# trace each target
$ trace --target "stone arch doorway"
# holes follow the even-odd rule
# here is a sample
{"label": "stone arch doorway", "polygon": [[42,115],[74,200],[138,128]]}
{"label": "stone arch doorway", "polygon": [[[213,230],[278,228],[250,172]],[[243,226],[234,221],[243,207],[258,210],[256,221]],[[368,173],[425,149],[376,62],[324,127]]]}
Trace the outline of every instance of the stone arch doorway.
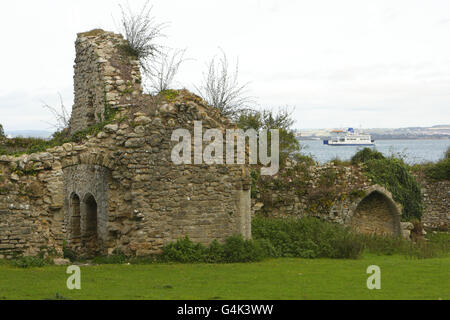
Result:
{"label": "stone arch doorway", "polygon": [[88,255],[94,255],[98,253],[99,249],[98,223],[98,206],[96,200],[92,194],[88,193],[84,198],[83,203],[84,223],[83,234],[82,239],[83,245]]}
{"label": "stone arch doorway", "polygon": [[73,247],[79,246],[81,238],[81,204],[80,197],[75,193],[73,193],[70,198],[70,226],[69,239]]}
{"label": "stone arch doorway", "polygon": [[373,234],[399,236],[401,235],[400,222],[401,211],[391,197],[379,190],[376,190],[371,192],[358,203],[351,219],[351,226],[358,232],[366,234]]}
{"label": "stone arch doorway", "polygon": [[[105,244],[108,243],[109,236],[108,229],[108,205],[109,201],[108,194],[111,177],[110,170],[101,166],[89,164],[80,164],[63,168],[64,180],[64,187],[66,196],[64,201],[65,205],[65,213],[64,222],[66,226],[65,232],[68,248],[75,251],[78,256],[94,256],[100,254],[105,254]],[[78,243],[72,242],[72,229],[76,230],[80,229]],[[72,216],[80,215],[80,227],[77,226],[76,219],[72,220]],[[79,209],[73,209],[78,207],[80,202]]]}

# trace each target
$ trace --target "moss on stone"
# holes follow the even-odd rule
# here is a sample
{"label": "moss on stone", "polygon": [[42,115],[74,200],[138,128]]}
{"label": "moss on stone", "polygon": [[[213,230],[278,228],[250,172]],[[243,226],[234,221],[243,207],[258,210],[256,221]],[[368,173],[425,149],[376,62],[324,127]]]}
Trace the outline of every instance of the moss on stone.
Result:
{"label": "moss on stone", "polygon": [[367,192],[363,190],[352,190],[350,194],[351,197],[354,198],[364,198],[367,194]]}
{"label": "moss on stone", "polygon": [[102,29],[96,28],[98,29],[94,29],[87,32],[80,33],[77,35],[82,36],[88,37],[93,36],[98,36],[106,32]]}
{"label": "moss on stone", "polygon": [[165,90],[160,92],[160,96],[165,100],[169,102],[174,102],[176,98],[181,94],[176,90],[168,89],[170,90]]}

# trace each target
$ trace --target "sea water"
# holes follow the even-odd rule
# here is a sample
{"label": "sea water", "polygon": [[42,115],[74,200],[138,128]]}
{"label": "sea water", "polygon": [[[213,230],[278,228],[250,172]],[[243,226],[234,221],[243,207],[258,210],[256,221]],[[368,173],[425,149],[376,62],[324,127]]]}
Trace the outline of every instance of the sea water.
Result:
{"label": "sea water", "polygon": [[[415,164],[429,162],[436,162],[443,158],[445,152],[450,146],[450,139],[434,140],[411,140],[377,140],[375,147],[369,147],[379,151],[388,156],[394,155],[402,157],[408,164]],[[318,162],[322,164],[337,158],[341,160],[350,160],[355,153],[366,147],[348,146],[332,146],[324,145],[323,141],[315,140],[300,140],[303,154],[312,155]]]}

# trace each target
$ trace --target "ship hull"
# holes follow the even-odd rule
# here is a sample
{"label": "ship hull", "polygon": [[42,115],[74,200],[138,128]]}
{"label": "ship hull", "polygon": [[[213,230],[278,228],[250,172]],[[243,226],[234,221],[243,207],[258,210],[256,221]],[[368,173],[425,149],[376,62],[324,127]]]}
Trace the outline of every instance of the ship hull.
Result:
{"label": "ship hull", "polygon": [[369,142],[365,143],[342,143],[334,142],[327,140],[325,140],[323,141],[324,145],[333,146],[375,146],[375,141],[374,141],[370,143]]}
{"label": "ship hull", "polygon": [[373,144],[328,144],[326,145],[333,146],[375,146],[374,142]]}

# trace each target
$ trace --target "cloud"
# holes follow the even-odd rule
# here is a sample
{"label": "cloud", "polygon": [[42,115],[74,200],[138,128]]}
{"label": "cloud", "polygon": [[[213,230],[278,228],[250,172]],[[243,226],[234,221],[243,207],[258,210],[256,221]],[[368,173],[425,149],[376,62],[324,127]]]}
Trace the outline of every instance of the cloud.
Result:
{"label": "cloud", "polygon": [[445,18],[440,20],[439,20],[437,24],[440,25],[448,24],[450,22],[450,18]]}
{"label": "cloud", "polygon": [[394,20],[399,16],[400,12],[400,11],[393,8],[388,8],[384,10],[382,16],[383,21],[390,22]]}
{"label": "cloud", "polygon": [[[36,91],[19,90],[0,95],[0,121],[6,130],[21,130],[25,129],[48,130],[54,129],[51,124],[56,122],[50,112],[43,107],[43,103],[59,108],[60,104],[58,93],[56,90],[40,88]],[[70,113],[73,102],[72,93],[72,88],[62,88],[61,93],[66,108]]]}
{"label": "cloud", "polygon": [[[186,87],[198,86],[207,63],[220,47],[224,48],[231,62],[239,56],[240,65],[239,76],[243,83],[250,81],[250,95],[256,97],[259,104],[266,107],[290,105],[298,107],[298,125],[314,127],[328,126],[335,127],[348,120],[379,127],[416,125],[449,122],[450,86],[450,43],[446,40],[450,31],[450,18],[445,15],[450,11],[450,1],[429,2],[400,0],[396,2],[351,0],[337,2],[332,0],[310,1],[283,1],[265,0],[216,2],[205,0],[189,2],[178,0],[153,0],[154,12],[159,21],[170,21],[164,45],[176,48],[188,48],[189,58],[195,59],[182,66],[178,79]],[[19,0],[5,3],[0,14],[0,28],[7,31],[2,42],[8,44],[7,50],[3,50],[0,62],[0,123],[11,129],[37,129],[49,127],[44,121],[53,121],[41,106],[43,101],[57,105],[57,92],[62,92],[67,108],[72,106],[74,46],[76,33],[98,27],[114,31],[113,15],[117,18],[119,1],[99,0],[69,0],[62,2],[46,0],[35,2]],[[133,1],[133,8],[139,8],[146,0]]]}

